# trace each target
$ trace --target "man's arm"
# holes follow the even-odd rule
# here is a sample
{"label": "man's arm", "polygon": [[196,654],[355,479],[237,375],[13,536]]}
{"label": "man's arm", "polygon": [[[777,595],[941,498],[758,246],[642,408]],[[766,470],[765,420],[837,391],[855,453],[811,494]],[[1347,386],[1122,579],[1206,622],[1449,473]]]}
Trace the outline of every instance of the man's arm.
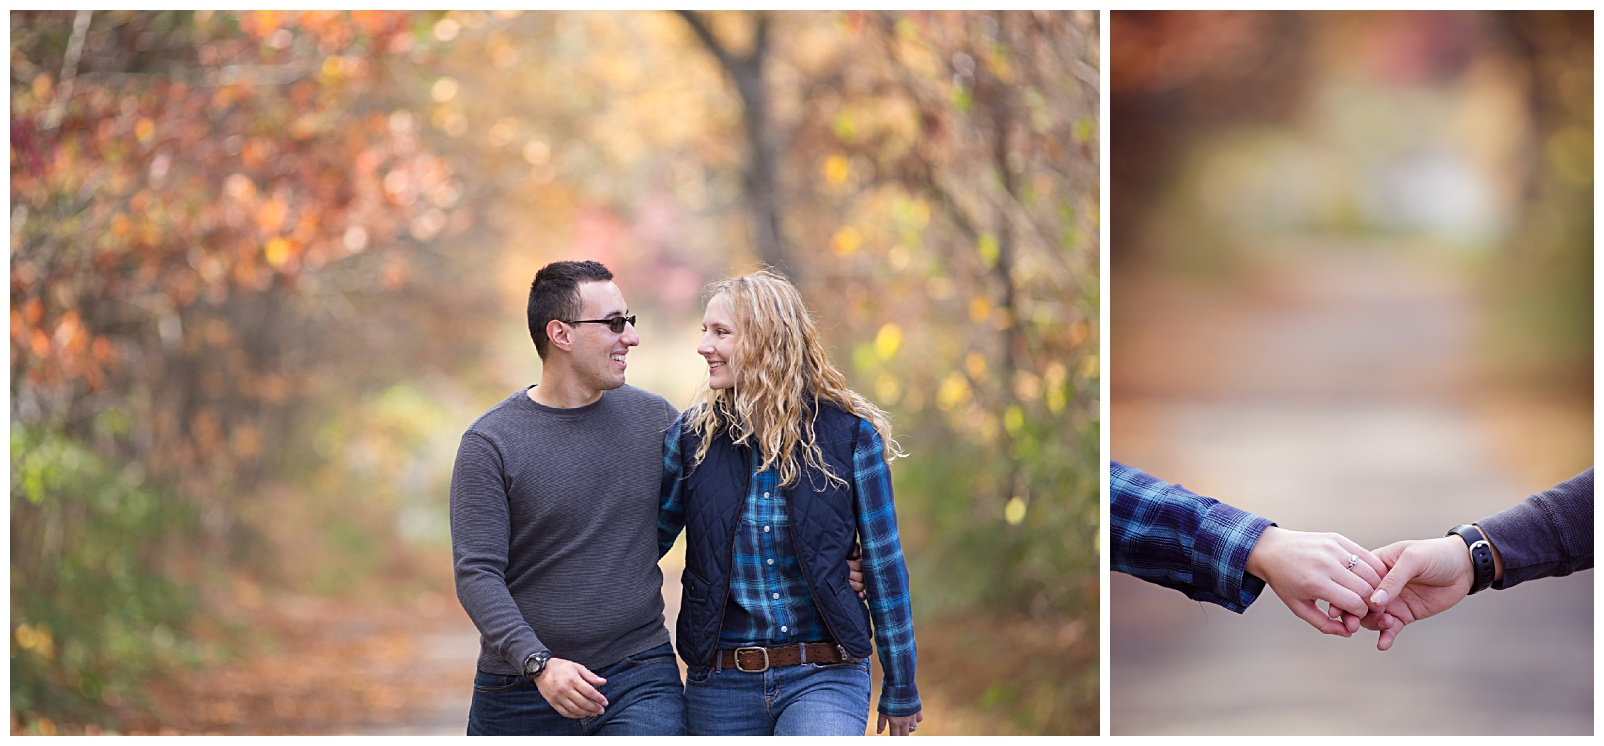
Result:
{"label": "man's arm", "polygon": [[1495,539],[1500,552],[1503,569],[1502,577],[1492,587],[1501,591],[1531,579],[1562,576],[1593,567],[1594,506],[1593,471],[1592,467],[1547,490],[1531,495],[1521,503],[1476,522],[1490,539]]}
{"label": "man's arm", "polygon": [[[1494,572],[1491,588],[1501,590],[1535,578],[1561,576],[1592,567],[1593,469],[1589,468],[1574,477],[1475,524],[1489,544]],[[1362,622],[1365,628],[1380,632],[1377,649],[1389,650],[1404,626],[1446,611],[1467,597],[1476,574],[1464,539],[1452,535],[1435,539],[1400,541],[1375,551],[1391,568],[1370,598],[1371,612]]]}
{"label": "man's arm", "polygon": [[880,719],[877,728],[882,729],[889,723],[893,735],[904,735],[922,719],[922,707],[916,683],[916,652],[906,567],[900,544],[889,467],[885,460],[883,440],[868,422],[860,418],[854,446],[854,478],[856,518],[863,556],[863,572],[867,586],[873,631],[884,677],[879,704]]}
{"label": "man's arm", "polygon": [[[524,618],[508,589],[505,577],[511,533],[510,507],[503,479],[503,462],[497,449],[482,436],[469,431],[462,439],[453,473],[450,498],[450,513],[456,587],[459,601],[485,639],[511,666],[523,672],[525,660],[539,652],[550,652]],[[535,683],[548,702],[563,716],[573,718],[600,715],[608,701],[594,688],[606,682],[578,663],[552,657]]]}
{"label": "man's arm", "polygon": [[464,609],[494,650],[515,669],[522,670],[523,663],[529,656],[547,649],[526,621],[508,589],[506,578],[511,531],[510,507],[503,477],[503,462],[497,449],[481,435],[471,431],[463,436],[453,471],[450,496],[450,519],[457,595]]}

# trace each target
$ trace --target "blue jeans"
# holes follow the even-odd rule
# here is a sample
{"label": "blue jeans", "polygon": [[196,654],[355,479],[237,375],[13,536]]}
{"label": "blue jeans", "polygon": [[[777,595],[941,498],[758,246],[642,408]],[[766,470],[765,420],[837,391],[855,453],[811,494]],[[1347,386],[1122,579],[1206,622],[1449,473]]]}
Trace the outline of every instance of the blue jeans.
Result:
{"label": "blue jeans", "polygon": [[636,654],[594,672],[608,681],[598,689],[609,702],[603,714],[592,718],[568,719],[559,714],[546,702],[536,686],[522,676],[476,672],[467,729],[469,735],[684,735],[684,693],[672,647],[666,644]]}
{"label": "blue jeans", "polygon": [[866,733],[870,699],[870,663],[866,660],[857,663],[803,664],[750,673],[732,669],[689,669],[685,687],[685,703],[688,735],[797,735],[814,736],[837,735],[860,736]]}

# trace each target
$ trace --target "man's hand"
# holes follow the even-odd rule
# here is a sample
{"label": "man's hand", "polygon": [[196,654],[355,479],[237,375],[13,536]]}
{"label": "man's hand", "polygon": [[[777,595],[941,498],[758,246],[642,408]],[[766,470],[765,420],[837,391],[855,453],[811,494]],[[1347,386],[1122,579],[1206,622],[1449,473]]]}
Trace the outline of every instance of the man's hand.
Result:
{"label": "man's hand", "polygon": [[888,725],[890,726],[890,736],[904,736],[909,735],[918,728],[918,723],[922,721],[922,710],[910,716],[889,717],[883,713],[878,714],[876,734],[885,733]]}
{"label": "man's hand", "polygon": [[539,692],[552,707],[563,717],[575,719],[598,716],[602,713],[609,702],[595,687],[605,684],[606,680],[580,664],[559,658],[550,658],[545,669],[535,680]]}
{"label": "man's hand", "polygon": [[1451,535],[1437,539],[1400,541],[1377,550],[1376,555],[1391,567],[1370,598],[1371,613],[1360,622],[1367,629],[1379,631],[1378,650],[1389,650],[1403,626],[1445,611],[1466,597],[1473,583],[1474,571],[1465,543],[1459,536]]}
{"label": "man's hand", "polygon": [[[1323,633],[1348,637],[1358,630],[1361,620],[1370,610],[1366,601],[1388,567],[1376,556],[1339,534],[1292,531],[1273,526],[1265,530],[1249,555],[1246,570],[1265,581],[1294,614]],[[1327,601],[1329,608],[1324,612],[1316,605],[1319,600]],[[1358,561],[1349,569],[1350,556],[1358,556]]]}
{"label": "man's hand", "polygon": [[867,599],[862,571],[861,548],[855,543],[849,553],[847,561],[849,569],[848,583],[861,599]]}

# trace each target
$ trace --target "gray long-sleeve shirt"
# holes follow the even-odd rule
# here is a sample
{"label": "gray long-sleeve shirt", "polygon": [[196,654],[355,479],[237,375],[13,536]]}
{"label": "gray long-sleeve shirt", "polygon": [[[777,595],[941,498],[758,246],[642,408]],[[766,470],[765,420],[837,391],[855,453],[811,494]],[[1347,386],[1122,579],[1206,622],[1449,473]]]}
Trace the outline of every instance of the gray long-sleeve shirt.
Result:
{"label": "gray long-sleeve shirt", "polygon": [[450,507],[456,589],[459,600],[481,633],[480,671],[516,675],[527,656],[548,648],[555,657],[575,661],[593,670],[670,641],[664,622],[656,530],[663,435],[679,413],[661,396],[630,386],[604,392],[596,403],[572,409],[549,408],[531,400],[525,388],[506,398],[475,421],[462,438],[452,477]]}
{"label": "gray long-sleeve shirt", "polygon": [[1530,579],[1566,575],[1593,567],[1594,497],[1592,467],[1546,491],[1529,496],[1525,501],[1477,522],[1498,549],[1503,563],[1503,578],[1492,587],[1505,589]]}

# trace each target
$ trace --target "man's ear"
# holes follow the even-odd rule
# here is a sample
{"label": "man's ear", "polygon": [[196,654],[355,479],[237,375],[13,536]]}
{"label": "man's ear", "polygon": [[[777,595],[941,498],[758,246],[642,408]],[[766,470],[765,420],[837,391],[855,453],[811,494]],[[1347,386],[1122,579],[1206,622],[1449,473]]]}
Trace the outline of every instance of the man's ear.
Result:
{"label": "man's ear", "polygon": [[566,352],[571,351],[572,340],[569,334],[570,330],[568,326],[560,321],[554,319],[547,322],[545,330],[549,341],[552,345]]}

